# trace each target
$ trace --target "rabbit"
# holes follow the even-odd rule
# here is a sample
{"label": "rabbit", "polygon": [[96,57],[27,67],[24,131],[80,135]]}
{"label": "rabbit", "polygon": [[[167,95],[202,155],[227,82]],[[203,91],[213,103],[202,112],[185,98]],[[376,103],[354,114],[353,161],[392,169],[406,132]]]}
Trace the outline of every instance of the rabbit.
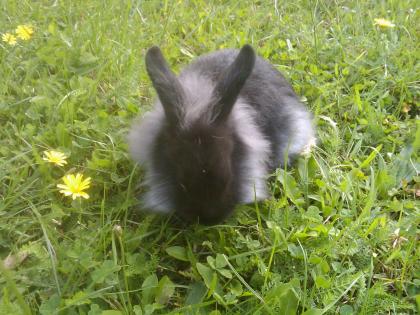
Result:
{"label": "rabbit", "polygon": [[145,115],[141,121],[134,123],[128,137],[131,154],[134,160],[145,165],[146,175],[145,183],[149,188],[144,197],[144,207],[154,212],[168,213],[174,210],[177,215],[188,222],[198,222],[207,225],[217,224],[229,216],[237,204],[244,204],[268,198],[266,179],[275,169],[289,163],[315,140],[311,114],[299,100],[294,91],[281,74],[269,62],[258,56],[250,45],[244,45],[240,50],[226,49],[200,56],[183,70],[178,77],[171,71],[159,48],[155,46],[147,51],[145,59],[146,69],[158,96],[154,109]]}

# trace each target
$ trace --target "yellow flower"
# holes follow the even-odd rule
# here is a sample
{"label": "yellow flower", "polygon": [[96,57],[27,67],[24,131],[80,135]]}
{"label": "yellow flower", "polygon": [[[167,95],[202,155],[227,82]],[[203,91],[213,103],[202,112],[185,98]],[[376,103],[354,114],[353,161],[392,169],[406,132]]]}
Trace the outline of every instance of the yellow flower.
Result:
{"label": "yellow flower", "polygon": [[394,25],[391,21],[381,18],[375,18],[374,20],[374,24],[384,28],[391,28],[395,27],[395,23]]}
{"label": "yellow flower", "polygon": [[28,40],[31,38],[34,31],[32,26],[28,25],[18,25],[15,31],[18,37],[23,40]]}
{"label": "yellow flower", "polygon": [[16,45],[17,41],[16,36],[15,36],[12,34],[8,33],[4,33],[2,36],[2,41],[8,43],[8,44],[13,46]]}
{"label": "yellow flower", "polygon": [[65,154],[64,154],[60,152],[51,150],[52,151],[44,151],[45,156],[43,157],[43,161],[44,160],[57,165],[62,166],[67,163]]}
{"label": "yellow flower", "polygon": [[75,174],[77,175],[71,174],[67,175],[62,178],[64,184],[58,184],[57,187],[63,190],[59,191],[66,196],[71,196],[74,201],[78,197],[82,197],[88,200],[89,196],[84,190],[90,188],[90,184],[91,178],[89,177],[83,180],[83,175],[79,173]]}

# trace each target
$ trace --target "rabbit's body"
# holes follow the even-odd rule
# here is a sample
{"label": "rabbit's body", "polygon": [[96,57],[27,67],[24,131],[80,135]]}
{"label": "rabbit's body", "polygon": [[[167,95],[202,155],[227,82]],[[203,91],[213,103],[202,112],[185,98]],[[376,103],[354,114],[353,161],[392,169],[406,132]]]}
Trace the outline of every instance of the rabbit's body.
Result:
{"label": "rabbit's body", "polygon": [[303,151],[315,137],[311,121],[311,115],[299,101],[293,90],[280,73],[262,58],[255,56],[251,47],[246,46],[241,50],[223,50],[201,56],[183,70],[177,79],[168,69],[159,51],[150,53],[146,60],[149,72],[160,99],[152,112],[146,114],[142,122],[134,125],[129,137],[131,151],[136,160],[146,165],[146,183],[150,188],[145,197],[145,207],[156,211],[167,212],[174,210],[188,219],[198,219],[205,223],[215,223],[230,214],[235,204],[249,202],[267,197],[266,179],[269,174],[284,163],[286,157],[290,160]]}

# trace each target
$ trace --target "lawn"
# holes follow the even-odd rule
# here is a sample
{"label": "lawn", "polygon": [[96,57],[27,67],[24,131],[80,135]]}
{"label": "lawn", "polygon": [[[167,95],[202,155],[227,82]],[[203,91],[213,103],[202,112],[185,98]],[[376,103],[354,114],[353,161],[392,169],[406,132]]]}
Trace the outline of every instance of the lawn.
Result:
{"label": "lawn", "polygon": [[[0,314],[213,314],[414,314],[420,305],[419,231],[420,217],[419,150],[420,146],[419,99],[419,12],[416,0],[362,1],[325,0],[267,1],[218,0],[162,1],[61,1],[2,0],[0,7],[0,99]],[[150,110],[155,94],[145,70],[144,56],[148,47],[159,45],[175,72],[200,54],[227,47],[239,47],[248,42],[287,77],[302,100],[314,114],[318,143],[310,155],[301,157],[291,168],[277,170],[270,181],[271,198],[259,204],[238,206],[234,216],[217,226],[184,226],[177,218],[146,214],[139,207],[143,169],[131,161],[125,137],[134,118]],[[77,173],[92,179],[86,191],[90,198],[71,198],[59,192],[63,176]],[[46,160],[45,150],[63,152],[67,163],[60,166]],[[384,18],[393,24],[382,25],[376,18]]]}

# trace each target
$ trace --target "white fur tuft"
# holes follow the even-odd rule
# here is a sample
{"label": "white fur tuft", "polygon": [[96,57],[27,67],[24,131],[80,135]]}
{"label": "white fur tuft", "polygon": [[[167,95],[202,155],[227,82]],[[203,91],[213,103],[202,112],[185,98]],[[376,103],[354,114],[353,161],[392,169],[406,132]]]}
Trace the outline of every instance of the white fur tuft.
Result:
{"label": "white fur tuft", "polygon": [[170,198],[170,185],[164,174],[160,174],[157,170],[154,169],[153,162],[152,150],[159,132],[161,129],[165,119],[164,111],[161,104],[157,102],[153,110],[145,114],[141,121],[136,121],[133,125],[128,136],[128,141],[130,149],[130,152],[134,160],[146,166],[146,176],[143,185],[150,189],[145,194],[143,201],[146,208],[158,213],[167,213],[172,210],[172,206]]}
{"label": "white fur tuft", "polygon": [[[289,115],[291,129],[290,130],[290,137],[287,142],[288,146],[287,148],[282,148],[281,157],[287,151],[287,156],[295,156],[304,153],[307,148],[313,145],[316,140],[315,135],[311,114],[299,103],[293,108],[291,108]],[[295,102],[291,102],[290,106],[294,106]]]}
{"label": "white fur tuft", "polygon": [[256,123],[254,118],[257,113],[248,105],[243,100],[238,99],[232,110],[230,121],[237,134],[246,147],[246,153],[242,161],[233,161],[241,164],[240,203],[250,203],[256,200],[266,199],[268,195],[266,183],[268,172],[268,161],[270,154],[270,143],[264,136],[262,132]]}

